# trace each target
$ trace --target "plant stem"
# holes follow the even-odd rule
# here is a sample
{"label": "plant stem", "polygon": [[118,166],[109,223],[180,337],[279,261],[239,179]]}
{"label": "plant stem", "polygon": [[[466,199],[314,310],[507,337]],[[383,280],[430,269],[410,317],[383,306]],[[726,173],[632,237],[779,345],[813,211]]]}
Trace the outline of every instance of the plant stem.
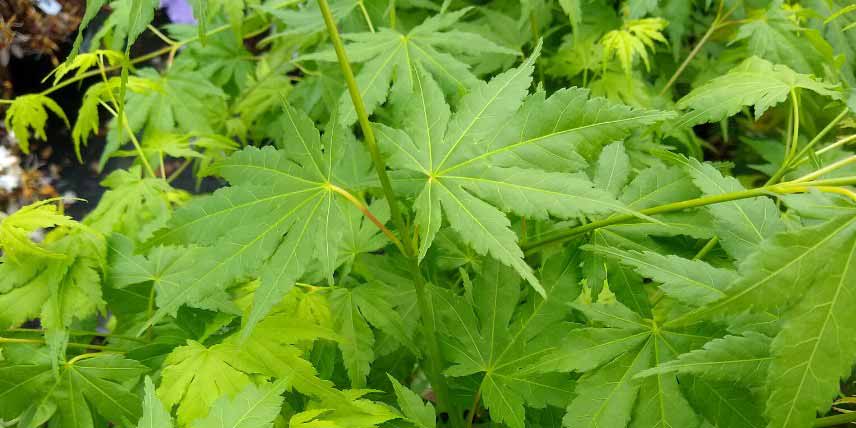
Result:
{"label": "plant stem", "polygon": [[692,259],[696,260],[700,260],[704,258],[717,244],[719,240],[718,236],[715,236],[709,240]]}
{"label": "plant stem", "polygon": [[856,412],[850,412],[815,419],[814,425],[813,426],[817,428],[824,427],[831,427],[835,426],[848,424],[856,422]]}
{"label": "plant stem", "polygon": [[475,395],[473,403],[469,415],[468,413],[467,428],[472,428],[475,416],[478,409],[481,397],[481,385]]}
{"label": "plant stem", "polygon": [[849,108],[845,107],[842,111],[821,130],[811,141],[796,154],[792,162],[799,161],[804,156],[823,138],[843,119],[844,119],[849,112]]}
{"label": "plant stem", "polygon": [[[70,342],[66,346],[70,348],[88,349],[92,349],[109,352],[124,352],[124,351],[100,345],[86,344]],[[46,344],[45,340],[39,339],[28,339],[14,338],[0,337],[0,344],[4,343],[23,344]]]}
{"label": "plant stem", "polygon": [[[683,201],[656,206],[638,211],[644,215],[654,215],[714,204],[774,194],[784,194],[804,192],[813,187],[822,186],[836,186],[856,184],[856,177],[845,177],[847,178],[810,181],[806,182],[790,182],[768,185],[753,189],[707,196]],[[619,214],[607,218],[571,228],[523,246],[524,251],[529,254],[541,248],[569,240],[579,235],[596,229],[630,221],[638,218],[631,214]]]}
{"label": "plant stem", "polygon": [[767,182],[766,184],[772,184],[779,181],[794,165],[799,165],[802,161],[803,157],[823,138],[848,114],[850,108],[846,107],[819,132],[811,141],[792,157],[790,159],[786,158],[782,165]]}
{"label": "plant stem", "polygon": [[723,2],[720,2],[718,12],[715,18],[706,32],[693,49],[670,78],[666,85],[660,91],[659,95],[664,95],[674,84],[690,63],[698,54],[703,46],[704,46],[715,31],[722,27],[722,23],[731,13],[731,11],[723,15],[722,12],[723,6]]}
{"label": "plant stem", "polygon": [[451,426],[455,428],[463,428],[463,418],[455,409],[450,399],[447,385],[441,371],[442,359],[435,329],[435,319],[431,301],[426,294],[426,284],[419,266],[414,244],[415,238],[410,236],[398,204],[398,200],[387,174],[385,161],[377,145],[365,106],[327,0],[318,0],[319,6],[345,80],[363,135],[368,150],[370,154],[386,200],[389,205],[393,222],[403,244],[402,249],[405,256],[409,259],[414,281],[414,286],[423,326],[425,339],[427,343],[427,375],[436,394],[439,408],[448,414]]}
{"label": "plant stem", "polygon": [[[134,337],[114,334],[108,332],[104,333],[95,331],[73,330],[69,330],[69,334],[72,336],[87,336],[108,337],[112,337],[118,339],[141,342],[144,340]],[[34,333],[44,333],[44,330],[31,328],[11,328],[7,330],[11,332]]]}

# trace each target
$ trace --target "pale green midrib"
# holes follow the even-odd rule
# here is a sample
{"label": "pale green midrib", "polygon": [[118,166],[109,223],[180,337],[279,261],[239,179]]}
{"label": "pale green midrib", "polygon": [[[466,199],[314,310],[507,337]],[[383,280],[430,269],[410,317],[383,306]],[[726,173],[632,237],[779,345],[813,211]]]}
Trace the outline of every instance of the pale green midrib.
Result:
{"label": "pale green midrib", "polygon": [[609,121],[599,122],[558,131],[535,137],[496,149],[484,153],[451,166],[439,172],[437,175],[443,175],[467,165],[498,154],[513,150],[517,148],[543,140],[562,135],[596,127],[613,125],[627,122],[638,121],[655,120],[661,117],[668,116],[668,113],[656,112],[647,115],[643,115]]}
{"label": "pale green midrib", "polygon": [[[473,118],[467,126],[462,130],[461,134],[458,138],[452,145],[444,156],[440,161],[437,168],[440,169],[448,159],[456,150],[458,146],[466,137],[477,122],[481,120],[483,114],[500,96],[510,86],[511,86],[524,70],[524,67],[520,66],[513,75],[509,77],[507,81],[485,102],[481,109]],[[442,171],[436,175],[442,175],[447,171]],[[489,87],[486,84],[483,89]],[[528,68],[528,64],[525,64]]]}

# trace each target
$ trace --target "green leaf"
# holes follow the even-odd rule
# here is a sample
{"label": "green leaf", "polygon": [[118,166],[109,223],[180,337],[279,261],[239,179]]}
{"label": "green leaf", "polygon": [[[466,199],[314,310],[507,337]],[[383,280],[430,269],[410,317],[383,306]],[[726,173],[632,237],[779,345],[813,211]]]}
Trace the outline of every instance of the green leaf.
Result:
{"label": "green leaf", "polygon": [[[710,205],[706,207],[716,220],[715,229],[723,247],[733,258],[739,260],[753,253],[766,238],[784,230],[784,224],[781,220],[779,210],[771,199],[764,197],[756,197]],[[710,164],[703,164],[694,159],[688,159],[678,156],[669,156],[686,168],[694,183],[705,195],[710,196],[724,193],[745,191],[745,189],[736,178],[724,176]]]}
{"label": "green leaf", "polygon": [[456,377],[484,373],[480,386],[485,406],[490,410],[494,420],[501,421],[515,428],[524,427],[524,405],[541,408],[546,405],[564,406],[571,393],[571,381],[555,363],[555,358],[551,358],[563,336],[559,302],[575,291],[574,284],[555,281],[545,282],[547,297],[536,297],[532,305],[523,307],[518,320],[512,321],[520,296],[519,278],[509,269],[495,262],[488,262],[474,282],[472,290],[475,308],[469,305],[466,299],[457,297],[438,289],[432,291],[445,334],[441,343],[454,364],[446,370],[447,375]]}
{"label": "green leaf", "polygon": [[[838,394],[840,380],[848,377],[856,356],[856,346],[846,338],[850,327],[856,320],[852,309],[856,301],[856,232],[852,228],[838,233],[838,237],[847,240],[834,243],[835,250],[818,262],[822,269],[813,280],[805,280],[800,283],[810,286],[796,305],[786,313],[786,320],[780,334],[774,339],[772,347],[773,359],[770,366],[768,382],[771,390],[767,403],[767,414],[770,420],[770,426],[795,427],[810,425],[818,413],[825,414]],[[851,217],[847,224],[853,224]]]}
{"label": "green leaf", "polygon": [[286,390],[282,381],[272,384],[263,383],[259,386],[249,384],[233,397],[224,396],[214,402],[206,418],[195,420],[192,427],[250,428],[269,428],[273,426],[274,419],[279,415],[283,400],[282,393]]}
{"label": "green leaf", "polygon": [[[522,259],[516,236],[501,209],[523,216],[545,219],[552,215],[562,218],[576,218],[580,215],[628,211],[608,193],[594,188],[594,184],[580,174],[553,172],[554,168],[567,170],[569,164],[575,171],[587,163],[579,153],[598,153],[603,144],[626,135],[633,127],[668,117],[665,113],[640,111],[611,105],[600,99],[589,100],[584,90],[567,90],[558,92],[548,99],[537,93],[523,103],[531,78],[534,56],[523,64],[477,86],[462,99],[454,116],[449,114],[437,87],[425,73],[415,73],[417,95],[398,107],[401,121],[406,124],[404,132],[377,125],[380,146],[389,155],[389,165],[407,175],[408,189],[417,189],[414,181],[424,185],[416,197],[416,220],[421,232],[420,254],[425,254],[445,218],[466,243],[482,255],[487,254],[513,268],[537,290],[542,290],[531,269]],[[527,165],[522,169],[520,160],[535,152],[562,154],[558,157],[548,156],[547,166]],[[418,181],[411,177],[420,174]]]}
{"label": "green leaf", "polygon": [[73,227],[79,225],[70,217],[62,214],[55,200],[48,200],[25,206],[10,215],[0,218],[0,249],[2,249],[6,261],[21,264],[26,258],[33,257],[64,258],[63,254],[50,251],[44,246],[32,241],[30,236],[36,231],[60,226]]}
{"label": "green leaf", "polygon": [[612,195],[618,195],[627,183],[631,171],[630,160],[621,142],[616,142],[605,147],[601,153],[596,166],[594,182],[598,188],[609,191]]}
{"label": "green leaf", "polygon": [[142,408],[142,416],[137,424],[137,428],[173,428],[172,418],[158,398],[156,394],[154,385],[150,377],[145,376],[145,390]]}
{"label": "green leaf", "polygon": [[342,340],[339,344],[348,374],[353,388],[365,388],[365,380],[369,373],[371,363],[374,359],[373,345],[375,341],[373,332],[354,302],[354,293],[346,289],[337,289],[330,295],[330,302],[334,315],[334,322],[337,332],[342,336]]}
{"label": "green leaf", "polygon": [[121,233],[134,238],[135,242],[143,242],[152,236],[155,230],[159,229],[167,223],[171,214],[171,197],[175,192],[165,180],[156,178],[142,178],[141,168],[133,167],[128,170],[116,170],[100,183],[109,189],[103,195],[97,207],[88,214],[83,223],[107,235],[113,232]]}
{"label": "green leaf", "polygon": [[804,297],[809,289],[805,284],[834,283],[837,279],[835,270],[841,268],[842,264],[829,263],[830,260],[838,260],[841,255],[841,248],[847,248],[856,230],[856,218],[848,215],[831,219],[821,224],[779,234],[763,243],[758,251],[741,261],[738,267],[741,278],[729,287],[725,297],[676,319],[672,323],[685,325],[711,316],[722,317],[748,310],[782,312]]}
{"label": "green leaf", "polygon": [[419,428],[434,428],[436,425],[436,415],[434,407],[430,402],[424,404],[421,397],[410,389],[402,385],[393,377],[389,375],[387,375],[394,389],[397,401],[401,410],[405,416],[411,422]]}
{"label": "green leaf", "polygon": [[[14,408],[26,407],[19,420],[20,426],[38,426],[43,422],[42,418],[50,418],[52,425],[64,428],[95,428],[96,414],[103,418],[127,425],[140,419],[141,413],[140,399],[130,389],[148,369],[137,362],[117,355],[95,354],[60,365],[55,375],[49,357],[42,348],[24,348],[26,355],[16,352],[12,356],[15,362],[3,363],[23,365],[29,379],[1,392],[16,394],[20,401],[11,403]],[[25,380],[19,377],[10,379],[14,382]],[[40,414],[46,410],[49,414]]]}
{"label": "green leaf", "polygon": [[261,279],[261,285],[255,294],[253,308],[245,321],[246,335],[306,272],[311,261],[318,261],[322,266],[319,270],[331,283],[337,263],[344,221],[350,214],[348,204],[336,195],[335,189],[344,185],[337,175],[347,161],[348,146],[358,144],[349,132],[334,126],[321,138],[313,123],[306,115],[286,105],[281,124],[285,139],[279,150],[269,147],[258,149],[250,147],[235,153],[217,166],[216,170],[232,184],[177,211],[169,228],[154,238],[153,244],[178,243],[194,243],[209,246],[191,250],[210,263],[200,275],[179,277],[175,291],[169,298],[158,297],[158,309],[150,323],[188,303],[194,304],[210,293],[222,293],[231,282],[256,271]]}
{"label": "green leaf", "polygon": [[108,0],[87,0],[83,16],[77,30],[78,33],[75,39],[67,60],[74,60],[78,53],[84,37],[84,32],[88,27],[89,24],[101,10],[105,4],[107,4]]}
{"label": "green leaf", "polygon": [[701,306],[724,297],[726,287],[737,279],[737,274],[731,270],[716,268],[700,260],[691,260],[672,255],[665,256],[651,251],[625,251],[614,247],[602,246],[596,246],[591,249],[600,254],[606,255],[615,259],[627,266],[632,267],[641,275],[660,283],[660,288],[667,295],[690,305]]}
{"label": "green leaf", "polygon": [[819,80],[811,76],[798,73],[784,65],[772,63],[757,57],[751,57],[724,75],[715,78],[696,88],[678,102],[677,107],[683,110],[690,109],[675,124],[680,127],[719,121],[737,113],[745,106],[753,106],[756,119],[760,118],[768,109],[786,100],[792,91],[800,87],[834,99],[840,99],[841,95],[836,86]]}
{"label": "green leaf", "polygon": [[770,338],[758,333],[747,332],[742,336],[727,336],[706,343],[702,349],[698,349],[681,355],[678,358],[639,373],[636,377],[644,377],[668,373],[693,374],[714,381],[733,381],[748,385],[762,384],[767,374],[767,370],[772,359],[770,355]]}
{"label": "green leaf", "polygon": [[[478,34],[451,29],[470,9],[466,8],[455,12],[430,17],[404,34],[394,30],[384,29],[374,32],[344,34],[343,38],[350,42],[346,46],[350,61],[364,64],[355,77],[369,115],[389,97],[394,101],[406,99],[416,88],[418,84],[415,74],[428,71],[441,85],[445,93],[452,94],[464,91],[480,83],[469,69],[469,65],[461,59],[468,57],[477,58],[486,54],[497,54],[516,55],[516,52],[498,45]],[[352,125],[358,119],[348,94],[343,94],[339,104],[342,124]],[[304,60],[336,61],[332,51],[303,56]]]}
{"label": "green leaf", "polygon": [[827,73],[822,64],[832,62],[832,49],[829,44],[816,29],[808,28],[803,28],[789,16],[780,3],[776,2],[770,2],[770,7],[762,13],[753,13],[739,28],[734,40],[745,40],[749,53],[778,64],[783,64],[800,73],[823,75]]}
{"label": "green leaf", "polygon": [[5,113],[5,127],[13,132],[20,148],[25,154],[29,154],[30,140],[31,136],[43,140],[48,139],[45,132],[48,116],[47,111],[49,110],[59,117],[65,122],[66,126],[70,126],[67,117],[59,105],[53,100],[42,94],[27,94],[15,98]]}
{"label": "green leaf", "polygon": [[694,409],[710,421],[715,421],[717,427],[724,428],[763,428],[768,426],[763,414],[763,404],[759,402],[755,394],[731,382],[712,382],[705,379],[696,377],[685,376],[680,378],[682,388]]}
{"label": "green leaf", "polygon": [[638,383],[633,381],[634,375],[649,365],[652,357],[652,347],[648,343],[634,352],[629,352],[607,364],[599,370],[583,376],[577,383],[575,391],[576,397],[567,409],[567,413],[562,424],[567,427],[592,427],[615,428],[627,426],[631,418],[633,409],[640,387]]}

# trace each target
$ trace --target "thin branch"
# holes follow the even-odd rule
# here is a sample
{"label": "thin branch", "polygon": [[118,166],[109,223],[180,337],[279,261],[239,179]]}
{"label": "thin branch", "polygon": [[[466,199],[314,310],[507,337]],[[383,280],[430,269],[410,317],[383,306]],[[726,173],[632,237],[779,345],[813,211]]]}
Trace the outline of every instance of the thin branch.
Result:
{"label": "thin branch", "polygon": [[400,210],[397,197],[392,188],[386,169],[386,163],[377,145],[364,103],[327,0],[318,0],[319,7],[345,79],[352,102],[355,109],[367,148],[371,155],[374,167],[380,182],[383,193],[389,206],[393,223],[401,238],[405,241],[402,250],[409,261],[424,334],[427,344],[427,375],[436,394],[439,408],[447,413],[453,428],[464,428],[463,418],[450,398],[448,386],[442,372],[442,359],[435,329],[434,310],[426,292],[426,284],[421,271],[415,248],[416,239],[408,233],[408,228]]}
{"label": "thin branch", "polygon": [[856,422],[856,412],[850,412],[815,419],[814,426],[815,428],[832,427],[849,424],[855,422]]}
{"label": "thin branch", "polygon": [[[845,178],[809,181],[803,182],[791,182],[769,185],[753,189],[707,196],[683,201],[661,205],[638,211],[644,215],[654,215],[677,211],[709,205],[774,194],[782,194],[801,193],[820,186],[843,186],[856,184],[856,177],[845,177]],[[544,247],[564,242],[582,234],[601,228],[617,224],[624,223],[637,219],[637,216],[630,214],[618,214],[605,219],[596,221],[568,229],[523,246],[524,253],[530,254]]]}
{"label": "thin branch", "polygon": [[[70,348],[89,349],[100,350],[100,351],[121,353],[125,351],[100,345],[87,344],[70,342],[66,346]],[[0,344],[4,343],[19,344],[46,344],[46,341],[42,339],[28,339],[16,338],[0,337]]]}

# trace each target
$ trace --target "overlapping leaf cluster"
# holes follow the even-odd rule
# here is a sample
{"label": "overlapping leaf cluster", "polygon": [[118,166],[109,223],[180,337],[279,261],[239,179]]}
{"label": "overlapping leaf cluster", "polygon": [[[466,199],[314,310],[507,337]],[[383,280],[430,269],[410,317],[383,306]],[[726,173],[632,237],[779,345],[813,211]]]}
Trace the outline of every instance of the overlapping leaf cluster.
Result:
{"label": "overlapping leaf cluster", "polygon": [[[54,87],[12,100],[4,122],[24,153],[46,138],[53,114],[69,127],[78,156],[96,133],[106,137],[98,168],[112,170],[100,184],[107,190],[81,221],[64,215],[62,199],[42,201],[0,218],[0,425],[27,427],[343,427],[570,427],[799,428],[845,421],[856,357],[856,183],[853,86],[856,82],[856,10],[840,1],[530,0],[523,1],[337,0],[190,0],[197,24],[151,27],[157,2],[88,0],[82,33],[69,59],[54,72]],[[79,115],[67,115],[50,93],[88,78],[97,79],[85,90]],[[131,59],[130,46],[147,30],[167,44],[158,51]],[[98,28],[86,29],[103,7],[106,16]]]}

